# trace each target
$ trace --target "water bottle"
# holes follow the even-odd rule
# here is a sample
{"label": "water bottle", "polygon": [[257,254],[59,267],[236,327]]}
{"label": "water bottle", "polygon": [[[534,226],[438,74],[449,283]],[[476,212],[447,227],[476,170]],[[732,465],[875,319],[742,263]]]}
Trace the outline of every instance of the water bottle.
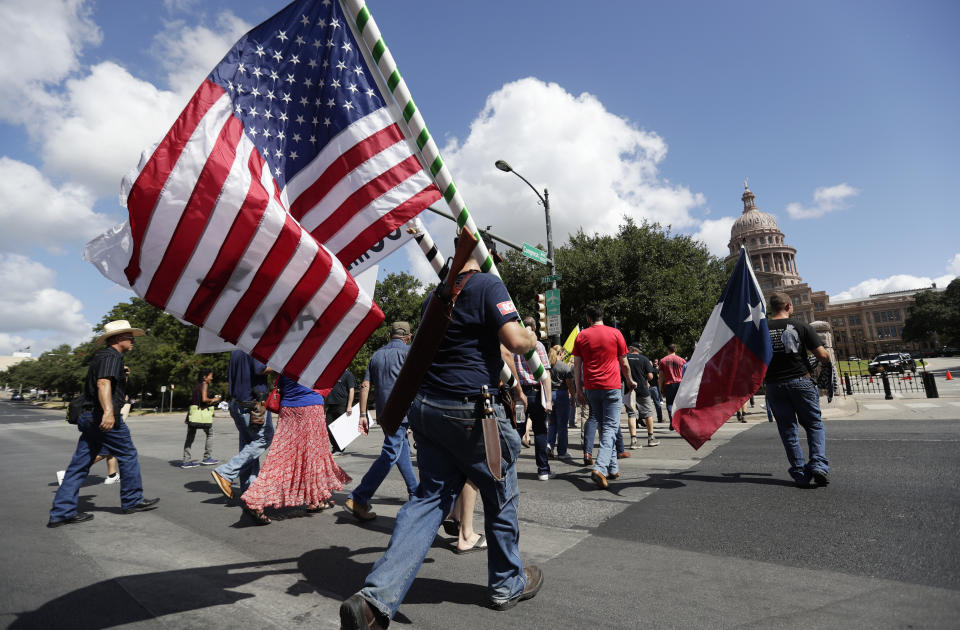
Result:
{"label": "water bottle", "polygon": [[523,426],[525,423],[525,406],[520,402],[516,402],[514,407],[515,415],[515,421],[518,426]]}

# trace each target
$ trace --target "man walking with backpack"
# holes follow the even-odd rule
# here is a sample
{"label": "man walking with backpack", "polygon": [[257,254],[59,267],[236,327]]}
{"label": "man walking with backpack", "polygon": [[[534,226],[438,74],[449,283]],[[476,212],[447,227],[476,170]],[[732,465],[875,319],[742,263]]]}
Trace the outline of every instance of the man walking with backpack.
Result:
{"label": "man walking with backpack", "polygon": [[119,411],[124,404],[127,379],[123,355],[133,349],[135,337],[144,335],[144,330],[131,327],[127,320],[117,320],[105,324],[103,333],[97,338],[96,343],[104,342],[106,346],[95,354],[88,369],[83,394],[83,406],[77,418],[77,425],[81,434],[75,452],[53,501],[47,526],[52,527],[84,522],[93,519],[94,514],[77,511],[79,489],[98,454],[104,449],[117,458],[120,470],[121,506],[124,514],[154,509],[159,499],[144,499],[138,457],[129,430]]}

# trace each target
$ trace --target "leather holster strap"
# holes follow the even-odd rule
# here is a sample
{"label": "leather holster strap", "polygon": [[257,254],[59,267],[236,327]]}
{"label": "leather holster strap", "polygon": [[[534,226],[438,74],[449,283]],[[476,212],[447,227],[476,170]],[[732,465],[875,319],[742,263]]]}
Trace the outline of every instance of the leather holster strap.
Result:
{"label": "leather holster strap", "polygon": [[481,422],[487,464],[493,478],[498,481],[503,480],[502,467],[502,459],[498,417],[494,414],[484,412]]}

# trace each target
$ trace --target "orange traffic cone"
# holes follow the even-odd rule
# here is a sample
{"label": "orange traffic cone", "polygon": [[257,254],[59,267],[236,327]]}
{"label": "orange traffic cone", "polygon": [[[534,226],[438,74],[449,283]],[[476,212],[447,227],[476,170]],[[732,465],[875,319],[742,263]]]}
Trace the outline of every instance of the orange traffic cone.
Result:
{"label": "orange traffic cone", "polygon": [[953,378],[949,370],[946,373],[946,380],[953,380]]}

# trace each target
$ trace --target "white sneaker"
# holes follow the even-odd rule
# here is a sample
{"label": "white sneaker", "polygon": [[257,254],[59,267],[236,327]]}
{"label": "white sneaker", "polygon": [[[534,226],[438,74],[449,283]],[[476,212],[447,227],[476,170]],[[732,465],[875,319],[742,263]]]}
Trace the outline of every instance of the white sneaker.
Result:
{"label": "white sneaker", "polygon": [[556,477],[556,474],[552,472],[548,473],[540,474],[539,473],[538,478],[540,481],[547,481]]}
{"label": "white sneaker", "polygon": [[65,475],[65,470],[60,470],[62,471],[57,471],[56,474],[58,486],[61,485]]}
{"label": "white sneaker", "polygon": [[103,484],[110,485],[118,483],[120,481],[120,477],[119,473],[115,474],[116,475],[106,477]]}
{"label": "white sneaker", "polygon": [[660,441],[655,438],[651,436],[648,439],[647,447],[652,447],[656,446],[660,444]]}

